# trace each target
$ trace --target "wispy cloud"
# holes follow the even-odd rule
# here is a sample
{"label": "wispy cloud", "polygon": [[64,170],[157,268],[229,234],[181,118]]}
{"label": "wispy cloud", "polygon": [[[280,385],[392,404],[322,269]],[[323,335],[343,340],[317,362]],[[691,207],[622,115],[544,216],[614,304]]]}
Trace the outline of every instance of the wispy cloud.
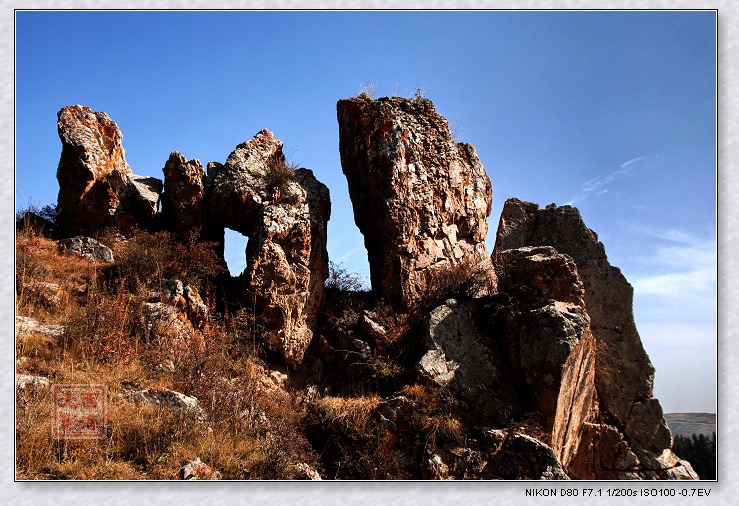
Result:
{"label": "wispy cloud", "polygon": [[616,169],[606,174],[597,176],[585,182],[580,185],[580,193],[568,201],[565,205],[573,205],[577,202],[581,202],[593,194],[597,195],[601,195],[608,192],[607,186],[614,182],[627,177],[633,173],[649,167],[651,161],[657,157],[657,155],[644,155],[629,160],[623,163]]}
{"label": "wispy cloud", "polygon": [[638,232],[660,241],[654,252],[645,257],[643,265],[648,265],[649,274],[633,277],[630,281],[638,297],[656,296],[662,299],[678,300],[688,304],[679,311],[693,311],[697,309],[715,311],[716,301],[717,267],[716,244],[714,238],[700,238],[680,230],[658,230],[644,226],[633,228]]}

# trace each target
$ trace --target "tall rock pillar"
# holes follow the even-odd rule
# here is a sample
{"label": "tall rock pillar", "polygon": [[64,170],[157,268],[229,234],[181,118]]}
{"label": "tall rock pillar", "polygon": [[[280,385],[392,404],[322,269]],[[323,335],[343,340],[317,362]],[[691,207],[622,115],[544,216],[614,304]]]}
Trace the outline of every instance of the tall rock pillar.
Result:
{"label": "tall rock pillar", "polygon": [[342,169],[347,178],[356,223],[363,235],[367,249],[373,290],[387,300],[398,310],[407,310],[433,286],[440,272],[454,267],[482,270],[490,277],[491,287],[495,287],[495,274],[484,243],[487,232],[487,218],[491,211],[492,185],[472,145],[453,142],[446,119],[436,112],[431,101],[422,99],[386,98],[377,99],[350,98],[337,103]]}

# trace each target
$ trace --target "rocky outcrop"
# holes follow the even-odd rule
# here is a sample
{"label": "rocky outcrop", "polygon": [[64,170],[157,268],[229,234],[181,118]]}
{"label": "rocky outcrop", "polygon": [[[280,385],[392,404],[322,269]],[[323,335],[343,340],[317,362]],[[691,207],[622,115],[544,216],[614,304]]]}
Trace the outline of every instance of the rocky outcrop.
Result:
{"label": "rocky outcrop", "polygon": [[511,297],[510,302],[501,308],[501,330],[514,378],[525,393],[525,412],[540,412],[544,430],[551,433],[552,446],[565,469],[571,463],[574,451],[579,445],[582,424],[593,419],[597,411],[594,378],[594,340],[590,328],[590,320],[583,301],[584,289],[573,260],[550,247],[523,247],[498,252],[496,263],[500,291]]}
{"label": "rocky outcrop", "polygon": [[365,238],[373,291],[385,298],[398,310],[408,310],[434,287],[440,272],[460,266],[464,270],[473,266],[490,277],[490,289],[495,290],[494,274],[484,242],[487,232],[487,218],[491,211],[492,185],[472,145],[453,142],[446,120],[436,112],[431,101],[421,99],[385,98],[379,99],[353,98],[339,101],[337,105],[342,169],[347,178],[356,223]]}
{"label": "rocky outcrop", "polygon": [[163,169],[164,177],[164,192],[162,196],[162,215],[167,226],[176,232],[181,239],[186,240],[193,231],[199,231],[202,235],[208,227],[207,204],[205,192],[205,172],[199,160],[187,160],[180,152],[172,152]]}
{"label": "rocky outcrop", "polygon": [[280,353],[290,367],[298,368],[315,332],[325,281],[328,276],[328,257],[326,249],[326,228],[330,213],[330,199],[327,187],[318,181],[309,169],[293,170],[286,166],[281,143],[267,130],[262,130],[251,140],[238,146],[223,165],[210,163],[207,181],[209,216],[215,225],[232,229],[247,236],[246,269],[242,276],[244,298],[254,310],[264,329],[265,336],[270,348]]}
{"label": "rocky outcrop", "polygon": [[[588,431],[583,431],[584,435],[572,459],[571,476],[580,478],[584,468],[590,469],[598,479],[609,479],[610,473],[623,471],[612,466],[630,465],[627,476],[653,477],[656,459],[671,447],[671,435],[664,420],[658,401],[651,396],[654,370],[643,347],[635,326],[632,310],[633,290],[619,270],[609,264],[603,246],[593,231],[586,227],[578,211],[570,206],[549,206],[540,210],[538,205],[510,199],[505,204],[501,217],[493,256],[496,266],[504,266],[509,262],[510,250],[530,246],[549,246],[573,259],[584,290],[582,297],[589,319],[593,353],[588,352],[582,357],[587,361],[595,360],[594,365],[585,370],[594,371],[594,385],[598,401],[597,414],[599,420],[606,420],[624,439],[598,437],[598,446],[586,441]],[[596,465],[597,455],[615,454],[626,444],[640,463],[635,465],[633,457],[625,456],[622,463],[607,462]],[[611,429],[600,426],[595,431],[599,434],[610,433]],[[507,282],[500,285],[516,292],[516,287]],[[544,286],[551,286],[550,282],[540,276]],[[549,322],[545,326],[549,330],[557,328]],[[592,421],[586,416],[581,419],[582,423]],[[605,450],[608,440],[614,444]],[[582,466],[582,462],[594,463]],[[666,458],[665,462],[675,460]]]}
{"label": "rocky outcrop", "polygon": [[93,261],[98,261],[104,263],[112,263],[114,259],[112,250],[96,240],[89,237],[78,236],[57,241],[57,248],[59,253],[69,256],[78,256]]}
{"label": "rocky outcrop", "polygon": [[495,253],[517,247],[542,245],[554,247],[558,252],[569,255],[575,262],[585,290],[584,299],[591,321],[591,328],[596,337],[598,359],[596,381],[602,404],[622,424],[627,424],[633,405],[651,399],[654,369],[643,347],[635,326],[632,309],[633,290],[619,270],[608,263],[604,248],[593,231],[586,227],[577,209],[567,206],[550,206],[540,210],[538,205],[511,199],[505,203],[496,240]]}
{"label": "rocky outcrop", "polygon": [[[189,241],[193,232],[199,235],[193,239],[213,242],[218,254],[223,255],[224,229],[229,228],[248,237],[246,269],[242,276],[241,291],[232,302],[247,303],[259,319],[270,347],[281,354],[290,367],[298,368],[313,337],[322,299],[324,282],[328,275],[328,258],[326,250],[326,226],[331,213],[328,188],[319,182],[310,170],[289,167],[282,152],[282,144],[269,130],[262,130],[252,139],[237,146],[224,164],[209,162],[207,176],[199,160],[188,160],[178,152],[172,152],[164,167],[164,184],[153,178],[134,175],[125,159],[120,128],[103,112],[96,113],[83,106],[71,106],[60,110],[58,127],[63,146],[57,176],[60,184],[59,201],[59,224],[64,231],[98,231],[111,226],[126,231],[136,227],[146,229],[155,225],[175,232],[181,241]],[[59,244],[63,251],[113,262],[112,254],[95,245],[91,239],[78,237]],[[190,319],[197,328],[205,317],[204,305],[197,294],[186,292]],[[144,314],[152,328],[152,319],[169,321],[174,314],[160,303],[145,305]],[[163,187],[162,214],[157,213]]]}
{"label": "rocky outcrop", "polygon": [[425,352],[416,365],[416,371],[423,378],[439,386],[449,388],[454,395],[468,405],[475,406],[475,413],[489,423],[494,422],[503,423],[508,421],[508,415],[518,410],[514,386],[510,379],[507,367],[494,342],[479,329],[475,322],[475,315],[479,314],[478,304],[473,301],[463,303],[450,299],[432,311],[422,326],[421,332],[424,337]]}
{"label": "rocky outcrop", "polygon": [[57,177],[60,187],[57,205],[57,223],[62,230],[68,233],[90,233],[111,226],[126,228],[137,226],[146,227],[157,211],[161,182],[153,178],[135,176],[125,159],[125,152],[122,146],[122,134],[117,126],[105,112],[93,112],[90,108],[76,105],[63,108],[58,114],[58,130],[62,145],[62,152],[57,171]]}
{"label": "rocky outcrop", "polygon": [[67,331],[67,326],[50,324],[43,324],[32,318],[17,315],[15,319],[16,329],[16,336],[19,336],[33,332],[55,339],[59,339],[63,338]]}
{"label": "rocky outcrop", "polygon": [[43,376],[23,374],[15,374],[15,387],[17,396],[21,396],[32,390],[41,390],[50,388],[51,384],[50,380]]}
{"label": "rocky outcrop", "polygon": [[64,296],[62,289],[58,284],[47,282],[25,282],[21,288],[23,294],[29,296],[39,302],[43,305],[50,308],[58,308],[62,303]]}

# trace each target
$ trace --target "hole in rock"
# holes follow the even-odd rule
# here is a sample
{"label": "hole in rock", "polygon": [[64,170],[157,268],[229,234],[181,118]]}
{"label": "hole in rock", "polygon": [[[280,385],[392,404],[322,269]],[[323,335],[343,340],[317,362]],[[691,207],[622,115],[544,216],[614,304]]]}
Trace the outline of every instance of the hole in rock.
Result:
{"label": "hole in rock", "polygon": [[224,237],[224,257],[231,276],[236,277],[240,275],[244,270],[246,266],[246,247],[248,239],[247,237],[226,227]]}

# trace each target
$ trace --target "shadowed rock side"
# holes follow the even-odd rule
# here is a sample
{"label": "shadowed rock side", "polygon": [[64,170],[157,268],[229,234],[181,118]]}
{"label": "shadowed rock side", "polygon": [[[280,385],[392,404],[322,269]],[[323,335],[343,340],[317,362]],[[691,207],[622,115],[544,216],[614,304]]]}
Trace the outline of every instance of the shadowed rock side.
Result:
{"label": "shadowed rock side", "polygon": [[[619,270],[608,263],[603,246],[592,231],[585,226],[578,211],[570,206],[540,208],[535,204],[509,199],[505,204],[501,217],[493,256],[496,266],[505,267],[509,262],[510,250],[530,246],[550,246],[573,260],[585,291],[580,290],[584,305],[580,311],[588,318],[592,339],[588,347],[595,347],[594,383],[598,401],[597,409],[579,419],[582,425],[581,440],[567,450],[573,456],[568,471],[571,477],[587,479],[664,478],[695,477],[689,464],[678,461],[670,451],[672,440],[657,400],[652,397],[653,369],[636,330],[632,310],[633,290]],[[516,284],[501,283],[501,290],[521,291]],[[551,285],[546,279],[539,276],[547,287]],[[588,351],[587,361],[592,361],[592,352]],[[598,423],[591,423],[596,413]],[[613,454],[622,456],[614,461]]]}
{"label": "shadowed rock side", "polygon": [[264,328],[270,348],[280,353],[290,367],[298,368],[313,337],[322,300],[324,283],[328,275],[328,255],[326,249],[327,222],[330,216],[330,198],[328,188],[317,180],[311,171],[306,169],[291,170],[286,166],[281,143],[267,130],[262,130],[251,140],[239,145],[223,165],[209,162],[206,190],[210,223],[222,232],[225,226],[249,237],[246,252],[246,268],[242,276],[243,298],[252,307]]}
{"label": "shadowed rock side", "polygon": [[494,273],[484,242],[487,232],[487,218],[491,211],[492,185],[472,145],[453,142],[446,119],[437,114],[430,100],[394,98],[369,99],[354,98],[341,100],[337,103],[342,168],[347,180],[357,225],[364,236],[369,262],[373,290],[387,300],[398,310],[406,310],[432,288],[440,270],[459,265],[473,266],[489,275],[494,287]]}
{"label": "shadowed rock side", "polygon": [[205,172],[200,161],[195,159],[188,161],[181,153],[174,151],[170,156],[163,169],[164,177],[164,192],[162,196],[162,213],[166,227],[176,232],[180,239],[187,240],[190,233],[199,230],[203,237],[208,226],[207,205],[205,190]]}
{"label": "shadowed rock side", "polygon": [[57,171],[59,186],[57,223],[64,233],[71,235],[81,233],[90,235],[108,226],[127,228],[138,226],[146,229],[157,212],[162,183],[158,179],[134,175],[125,158],[125,152],[122,146],[122,135],[117,125],[103,112],[93,112],[90,108],[77,105],[62,108],[58,114],[58,132],[63,147]]}
{"label": "shadowed rock side", "polygon": [[500,252],[496,261],[500,292],[510,296],[510,302],[502,307],[501,330],[515,380],[520,384],[526,410],[541,413],[543,428],[551,434],[552,446],[566,470],[571,462],[573,449],[578,447],[582,423],[593,419],[595,414],[594,359],[594,347],[589,318],[582,298],[584,291],[573,260],[550,247],[526,247]]}

